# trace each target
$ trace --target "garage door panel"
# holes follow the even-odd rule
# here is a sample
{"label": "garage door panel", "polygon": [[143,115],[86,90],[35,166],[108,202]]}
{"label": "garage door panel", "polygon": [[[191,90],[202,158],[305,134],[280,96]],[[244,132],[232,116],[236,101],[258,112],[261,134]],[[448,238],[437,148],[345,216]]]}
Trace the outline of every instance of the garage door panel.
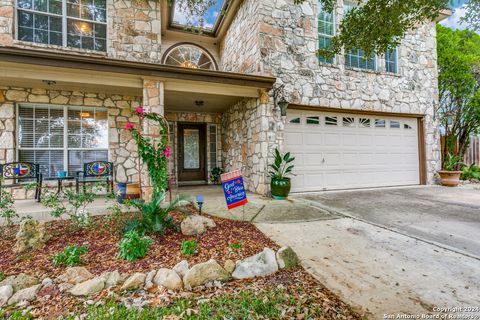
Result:
{"label": "garage door panel", "polygon": [[[296,157],[294,173],[298,175],[292,179],[292,185],[293,191],[311,191],[390,186],[409,185],[419,184],[419,162],[417,121],[395,117],[383,117],[379,120],[385,120],[385,127],[375,127],[375,118],[367,115],[355,115],[293,110],[287,116],[287,121],[285,139],[286,150],[291,152]],[[307,117],[320,119],[320,124],[306,124]],[[337,118],[337,125],[325,125],[326,117],[331,120]],[[288,123],[288,119],[300,118],[301,124]],[[370,124],[366,119],[370,119]]]}

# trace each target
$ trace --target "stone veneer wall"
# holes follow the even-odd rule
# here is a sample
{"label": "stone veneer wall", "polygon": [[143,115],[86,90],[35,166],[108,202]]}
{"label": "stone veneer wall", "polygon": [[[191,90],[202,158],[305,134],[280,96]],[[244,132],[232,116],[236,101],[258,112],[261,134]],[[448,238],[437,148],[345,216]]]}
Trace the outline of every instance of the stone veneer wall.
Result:
{"label": "stone veneer wall", "polygon": [[14,14],[15,0],[0,0],[0,46],[12,46],[27,48],[47,49],[52,51],[75,53],[88,53],[89,55],[151,63],[160,63],[161,57],[160,53],[161,49],[161,21],[160,2],[153,0],[107,0],[107,52],[96,51],[33,43],[15,40],[16,36],[14,33],[15,27]]}
{"label": "stone veneer wall", "polygon": [[259,99],[244,99],[227,110],[222,116],[222,158],[223,166],[226,171],[241,169],[246,187],[250,191],[262,194],[267,194],[269,190],[268,166],[273,162],[274,150],[281,145],[283,137],[283,124],[278,114],[274,109],[272,104],[262,104]]}
{"label": "stone veneer wall", "polygon": [[77,91],[62,91],[33,88],[0,87],[0,162],[9,162],[16,161],[15,112],[15,105],[19,103],[46,104],[79,106],[92,107],[103,107],[108,108],[109,134],[109,160],[114,163],[116,170],[116,177],[118,181],[138,181],[138,156],[135,142],[132,138],[130,132],[123,130],[124,124],[128,121],[135,123],[139,122],[138,116],[132,116],[131,109],[140,106],[141,102],[141,97],[89,93]]}
{"label": "stone veneer wall", "polygon": [[[244,19],[259,21],[258,33],[253,29],[231,28],[224,41],[229,47],[223,54],[231,53],[233,61],[224,56],[222,66],[225,71],[243,72],[243,65],[250,65],[250,59],[259,54],[261,60],[259,68],[263,73],[277,77],[279,84],[284,84],[287,98],[291,103],[313,106],[405,113],[414,113],[425,114],[426,156],[429,183],[433,183],[435,174],[440,167],[440,136],[437,123],[434,118],[434,109],[438,102],[436,55],[436,32],[434,23],[428,23],[407,34],[399,49],[399,74],[390,74],[385,72],[383,57],[379,57],[379,71],[356,70],[345,68],[344,55],[338,55],[333,65],[319,63],[316,53],[318,47],[317,22],[317,0],[309,0],[300,6],[294,5],[292,0],[264,0],[255,5],[248,1],[243,5],[248,7],[249,16]],[[244,43],[258,43],[258,46],[252,46],[247,54],[233,54],[237,52],[245,52]],[[338,22],[343,13],[342,6],[343,1],[339,0],[336,11]],[[248,25],[248,21],[243,21],[243,25]],[[233,41],[240,38],[244,40]]]}

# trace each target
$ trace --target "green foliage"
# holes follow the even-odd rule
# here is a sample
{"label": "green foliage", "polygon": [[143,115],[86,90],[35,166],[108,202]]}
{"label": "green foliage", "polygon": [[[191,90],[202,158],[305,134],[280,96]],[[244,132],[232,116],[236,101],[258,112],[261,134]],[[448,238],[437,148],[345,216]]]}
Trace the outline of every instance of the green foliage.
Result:
{"label": "green foliage", "polygon": [[198,247],[197,241],[192,239],[193,240],[182,240],[181,246],[180,249],[181,254],[185,256],[190,256],[196,253],[197,251],[197,245]]}
{"label": "green foliage", "polygon": [[5,275],[4,272],[0,272],[0,282],[4,280],[5,279]]}
{"label": "green foliage", "polygon": [[469,145],[471,136],[480,132],[480,36],[470,31],[454,31],[438,24],[437,29],[439,80],[439,93],[440,103],[438,107],[437,114],[440,122],[445,131],[446,143],[443,152],[444,159],[450,153],[463,157]]}
{"label": "green foliage", "polygon": [[240,249],[242,246],[242,244],[236,240],[231,240],[228,245],[229,248],[236,250]]}
{"label": "green foliage", "polygon": [[466,1],[465,6],[466,12],[465,16],[461,19],[461,21],[466,23],[469,27],[469,29],[474,30],[472,31],[480,32],[480,0],[469,0],[471,1]]}
{"label": "green foliage", "polygon": [[446,171],[455,171],[459,170],[462,165],[464,165],[462,161],[462,157],[454,155],[455,154],[449,153],[445,159],[444,158],[443,169]]}
{"label": "green foliage", "polygon": [[133,230],[126,233],[122,239],[119,244],[119,256],[120,258],[129,262],[133,262],[139,259],[144,258],[149,250],[150,245],[155,241],[150,238],[140,236],[138,232]]}
{"label": "green foliage", "polygon": [[278,149],[275,149],[275,158],[274,163],[270,166],[272,170],[269,172],[273,180],[274,179],[285,179],[287,176],[292,175],[292,171],[295,165],[291,164],[295,159],[295,158],[290,156],[292,155],[289,152],[285,154],[281,154]]}
{"label": "green foliage", "polygon": [[463,167],[461,176],[461,180],[480,180],[480,167],[475,164],[470,165],[472,166],[467,166]]}
{"label": "green foliage", "polygon": [[221,180],[221,174],[225,173],[224,172],[222,168],[216,167],[211,170],[210,177],[211,181],[215,184],[219,184]]}
{"label": "green foliage", "polygon": [[0,319],[11,320],[29,320],[34,319],[30,312],[27,312],[19,310],[8,311],[1,308],[0,309]]}
{"label": "green foliage", "polygon": [[55,266],[61,266],[68,267],[77,266],[81,264],[81,256],[88,252],[88,248],[85,246],[66,246],[64,250],[53,257],[52,261]]}
{"label": "green foliage", "polygon": [[15,222],[19,217],[14,207],[14,202],[13,197],[11,193],[5,190],[0,190],[0,218],[4,219],[4,222],[5,220],[7,226],[12,226]]}
{"label": "green foliage", "polygon": [[140,216],[133,219],[128,222],[124,232],[135,230],[141,234],[150,233],[156,233],[162,235],[164,235],[167,229],[176,229],[177,227],[174,222],[173,218],[169,214],[171,211],[179,211],[183,212],[183,209],[179,206],[180,202],[184,200],[183,198],[177,198],[169,202],[163,202],[166,196],[165,192],[153,194],[151,202],[147,203],[142,199],[137,199],[130,202],[129,204],[137,208],[140,212]]}
{"label": "green foliage", "polygon": [[90,214],[86,208],[88,205],[94,201],[96,194],[94,191],[89,191],[87,190],[78,194],[70,189],[64,189],[62,195],[57,195],[55,192],[45,189],[44,194],[41,201],[43,205],[51,210],[50,215],[55,218],[61,218],[65,215],[73,222],[76,227],[83,228],[90,226]]}

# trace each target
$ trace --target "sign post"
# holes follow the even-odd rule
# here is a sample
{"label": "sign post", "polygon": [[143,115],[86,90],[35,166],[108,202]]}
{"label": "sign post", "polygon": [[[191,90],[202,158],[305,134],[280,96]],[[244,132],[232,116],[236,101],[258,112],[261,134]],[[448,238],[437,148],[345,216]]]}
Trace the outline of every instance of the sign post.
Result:
{"label": "sign post", "polygon": [[243,181],[243,178],[241,174],[241,170],[236,170],[231,172],[223,174],[221,176],[222,185],[228,209],[233,209],[238,207],[243,206],[248,203],[247,196]]}

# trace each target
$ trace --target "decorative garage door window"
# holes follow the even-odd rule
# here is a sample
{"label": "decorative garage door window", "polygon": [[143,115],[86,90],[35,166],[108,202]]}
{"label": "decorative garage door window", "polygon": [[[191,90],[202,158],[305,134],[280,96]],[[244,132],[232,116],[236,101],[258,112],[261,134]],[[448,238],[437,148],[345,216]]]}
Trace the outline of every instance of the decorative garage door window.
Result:
{"label": "decorative garage door window", "polygon": [[108,114],[107,109],[41,105],[19,105],[18,110],[18,157],[20,162],[31,162],[40,164],[40,172],[47,176],[55,176],[57,171],[68,171],[70,175],[83,170],[84,163],[108,160]]}
{"label": "decorative garage door window", "polygon": [[210,54],[204,49],[195,45],[191,44],[182,44],[173,47],[168,50],[165,56],[164,60],[164,64],[169,65],[195,69],[201,69],[216,70],[217,68],[214,60]]}

